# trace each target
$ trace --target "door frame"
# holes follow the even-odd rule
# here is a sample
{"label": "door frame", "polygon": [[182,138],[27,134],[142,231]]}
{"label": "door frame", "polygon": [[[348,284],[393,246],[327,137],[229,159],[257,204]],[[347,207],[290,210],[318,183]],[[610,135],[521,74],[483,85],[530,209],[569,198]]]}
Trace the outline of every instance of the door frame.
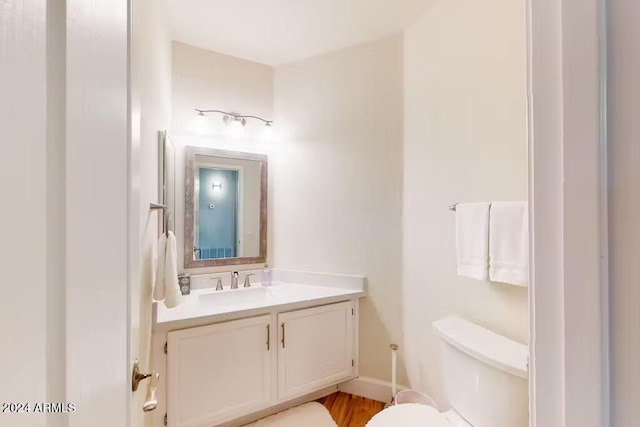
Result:
{"label": "door frame", "polygon": [[606,0],[527,0],[528,24],[529,184],[531,243],[530,300],[530,399],[531,427],[566,426],[596,427],[609,426],[609,344],[607,218],[606,67]]}
{"label": "door frame", "polygon": [[133,319],[139,307],[133,299],[131,289],[139,283],[139,168],[137,164],[139,129],[134,110],[138,87],[131,75],[133,25],[132,12],[133,0],[66,0],[66,247],[66,399],[76,404],[77,411],[68,416],[68,427],[97,427],[132,426],[132,413],[141,413],[141,409],[132,410],[131,374],[134,332],[140,319]]}

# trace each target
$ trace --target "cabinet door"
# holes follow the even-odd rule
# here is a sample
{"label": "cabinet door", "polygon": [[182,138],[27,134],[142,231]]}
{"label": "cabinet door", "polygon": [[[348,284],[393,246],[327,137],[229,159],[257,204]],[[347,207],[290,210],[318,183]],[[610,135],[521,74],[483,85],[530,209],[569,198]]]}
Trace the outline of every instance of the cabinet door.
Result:
{"label": "cabinet door", "polygon": [[346,302],[280,314],[278,318],[278,354],[279,400],[286,399],[312,392],[350,378],[353,374],[353,357],[354,339],[352,303]]}
{"label": "cabinet door", "polygon": [[273,400],[272,386],[275,358],[275,339],[268,340],[275,336],[271,322],[271,316],[263,316],[178,331],[168,333],[168,366],[167,409],[169,427],[210,427],[269,406]]}

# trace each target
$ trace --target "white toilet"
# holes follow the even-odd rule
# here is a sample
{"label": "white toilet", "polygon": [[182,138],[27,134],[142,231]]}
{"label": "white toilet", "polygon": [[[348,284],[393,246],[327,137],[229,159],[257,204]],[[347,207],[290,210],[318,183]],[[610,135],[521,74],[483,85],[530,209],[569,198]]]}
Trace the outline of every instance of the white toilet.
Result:
{"label": "white toilet", "polygon": [[373,417],[366,427],[528,427],[528,371],[527,367],[528,353],[527,347],[463,319],[450,317],[434,322],[433,326],[443,341],[442,350],[442,370],[445,393],[452,409],[444,414],[429,406],[414,404],[401,404],[389,407]]}

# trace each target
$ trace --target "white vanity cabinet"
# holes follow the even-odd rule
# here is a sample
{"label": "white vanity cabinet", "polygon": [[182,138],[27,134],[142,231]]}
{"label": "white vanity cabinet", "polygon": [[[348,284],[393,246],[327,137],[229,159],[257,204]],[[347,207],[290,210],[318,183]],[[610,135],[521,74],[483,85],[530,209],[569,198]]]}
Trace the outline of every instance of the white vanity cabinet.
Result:
{"label": "white vanity cabinet", "polygon": [[356,376],[357,306],[355,298],[346,301],[288,311],[275,311],[262,315],[166,332],[166,424],[170,427],[211,427],[253,414],[269,412],[271,407],[320,391]]}
{"label": "white vanity cabinet", "polygon": [[278,352],[278,398],[284,400],[303,395],[352,377],[354,373],[354,308],[351,301],[278,314],[279,335]]}
{"label": "white vanity cabinet", "polygon": [[274,398],[276,348],[274,348],[275,334],[271,334],[273,328],[271,315],[255,317],[171,332],[167,333],[167,368],[168,376],[167,403],[168,425],[172,427],[193,427],[212,426],[264,408],[270,405]]}

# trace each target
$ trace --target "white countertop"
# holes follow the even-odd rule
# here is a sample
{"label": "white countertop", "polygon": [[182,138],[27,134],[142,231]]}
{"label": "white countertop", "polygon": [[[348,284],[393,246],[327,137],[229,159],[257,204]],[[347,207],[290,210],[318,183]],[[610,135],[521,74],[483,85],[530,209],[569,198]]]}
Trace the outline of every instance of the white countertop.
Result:
{"label": "white countertop", "polygon": [[172,330],[195,326],[238,318],[297,309],[311,306],[331,303],[365,296],[364,283],[364,277],[361,286],[339,287],[277,282],[270,286],[254,285],[250,288],[216,291],[212,288],[192,290],[191,294],[183,297],[182,303],[177,307],[170,309],[166,308],[162,302],[155,302],[153,311],[154,317],[154,330]]}

